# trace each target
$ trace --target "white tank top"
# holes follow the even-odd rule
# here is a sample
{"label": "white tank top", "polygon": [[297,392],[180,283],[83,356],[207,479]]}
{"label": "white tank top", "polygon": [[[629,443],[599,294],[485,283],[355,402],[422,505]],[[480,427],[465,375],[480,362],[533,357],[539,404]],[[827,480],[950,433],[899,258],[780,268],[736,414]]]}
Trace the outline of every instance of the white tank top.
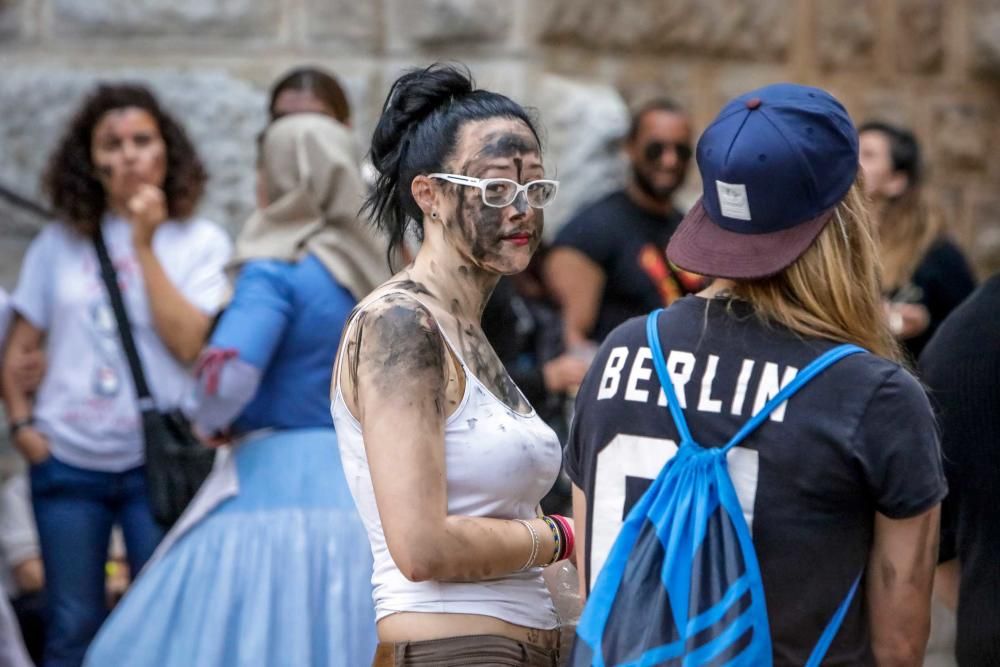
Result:
{"label": "white tank top", "polygon": [[[555,432],[533,411],[527,415],[517,413],[493,395],[470,371],[440,326],[443,337],[460,362],[465,375],[465,392],[460,404],[445,424],[445,444],[448,514],[506,519],[535,518],[537,505],[556,480],[561,464],[561,448]],[[458,583],[429,581],[413,582],[402,575],[389,553],[375,500],[360,424],[348,409],[341,394],[339,369],[332,409],[345,476],[368,534],[374,559],[373,592],[377,620],[396,612],[455,613],[486,615],[519,625],[543,629],[552,629],[559,623],[540,567],[487,581]],[[355,314],[374,301],[393,293],[413,294],[394,289],[366,302]],[[346,336],[354,318],[345,328]]]}

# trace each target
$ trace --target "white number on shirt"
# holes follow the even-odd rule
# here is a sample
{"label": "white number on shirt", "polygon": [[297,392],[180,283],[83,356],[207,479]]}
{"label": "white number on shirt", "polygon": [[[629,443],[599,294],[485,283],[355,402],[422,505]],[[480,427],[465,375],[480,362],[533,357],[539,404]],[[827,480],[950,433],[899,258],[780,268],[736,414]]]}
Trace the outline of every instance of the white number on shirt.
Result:
{"label": "white number on shirt", "polygon": [[[619,434],[597,455],[593,496],[590,500],[588,509],[592,518],[590,530],[590,566],[588,572],[592,588],[621,528],[626,499],[626,484],[629,477],[652,480],[677,451],[677,444],[671,439]],[[752,532],[753,511],[757,490],[759,459],[757,451],[736,446],[727,454],[728,468],[746,521]]]}

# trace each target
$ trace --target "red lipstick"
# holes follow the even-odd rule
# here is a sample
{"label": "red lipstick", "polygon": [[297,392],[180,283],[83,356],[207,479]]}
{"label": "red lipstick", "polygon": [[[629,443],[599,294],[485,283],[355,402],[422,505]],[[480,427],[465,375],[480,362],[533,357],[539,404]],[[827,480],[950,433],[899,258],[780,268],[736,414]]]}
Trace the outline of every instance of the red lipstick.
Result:
{"label": "red lipstick", "polygon": [[518,246],[523,246],[531,242],[532,235],[526,231],[512,234],[503,237],[504,240]]}

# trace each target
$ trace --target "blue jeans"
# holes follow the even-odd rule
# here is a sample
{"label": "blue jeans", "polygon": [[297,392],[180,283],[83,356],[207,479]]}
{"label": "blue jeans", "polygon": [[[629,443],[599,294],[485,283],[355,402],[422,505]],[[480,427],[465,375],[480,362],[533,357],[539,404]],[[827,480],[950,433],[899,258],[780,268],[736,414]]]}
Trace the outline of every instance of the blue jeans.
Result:
{"label": "blue jeans", "polygon": [[48,624],[43,663],[44,667],[76,667],[81,664],[88,646],[107,614],[105,591],[105,569],[112,526],[116,523],[122,527],[131,575],[136,576],[162,537],[163,531],[153,518],[148,504],[144,466],[117,473],[80,469],[51,457],[30,469],[32,499],[45,571],[48,600]]}

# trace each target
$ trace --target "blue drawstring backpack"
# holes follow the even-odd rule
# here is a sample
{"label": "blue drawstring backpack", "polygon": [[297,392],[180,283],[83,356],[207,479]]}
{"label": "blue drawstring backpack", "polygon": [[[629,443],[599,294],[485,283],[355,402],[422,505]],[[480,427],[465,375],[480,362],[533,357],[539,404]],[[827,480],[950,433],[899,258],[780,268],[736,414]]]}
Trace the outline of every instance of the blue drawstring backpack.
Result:
{"label": "blue drawstring backpack", "polygon": [[[657,330],[658,309],[647,317],[647,337],[656,370],[681,442],[677,451],[629,513],[597,579],[580,620],[571,662],[576,667],[706,666],[759,667],[772,665],[771,639],[761,575],[752,539],[727,468],[726,453],[758,428],[773,411],[817,375],[842,358],[865,350],[853,345],[841,345],[816,358],[754,416],[721,448],[704,448],[692,438],[668,374]],[[807,667],[819,667],[849,607],[861,578],[860,573],[813,648]]]}

